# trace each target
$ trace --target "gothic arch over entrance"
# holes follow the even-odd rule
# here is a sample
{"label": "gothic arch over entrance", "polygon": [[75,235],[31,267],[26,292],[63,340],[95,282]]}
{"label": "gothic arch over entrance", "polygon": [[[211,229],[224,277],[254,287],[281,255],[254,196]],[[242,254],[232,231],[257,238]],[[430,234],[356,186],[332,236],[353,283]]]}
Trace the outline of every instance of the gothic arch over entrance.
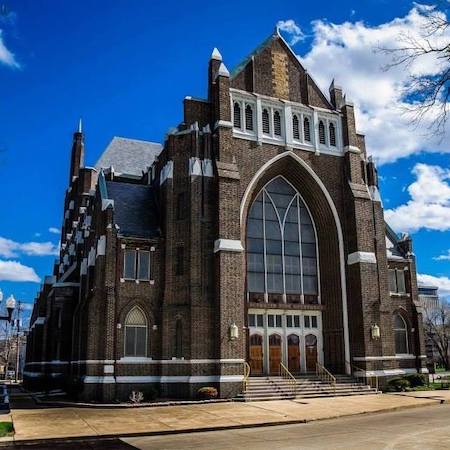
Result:
{"label": "gothic arch over entrance", "polygon": [[[323,352],[323,363],[332,371],[349,373],[350,369],[348,362],[350,358],[347,309],[343,239],[340,221],[336,208],[330,194],[318,176],[308,164],[293,152],[289,151],[276,156],[261,167],[248,185],[242,198],[240,214],[241,226],[241,241],[245,244],[247,235],[247,220],[251,206],[263,187],[272,179],[282,176],[302,197],[309,208],[313,221],[317,227],[318,257],[320,264],[320,291],[321,315],[314,320],[321,323],[323,334],[323,342],[318,341],[318,358]],[[273,312],[271,304],[253,304],[246,295],[249,310],[258,314],[258,307],[266,314]],[[286,356],[283,360],[287,363],[288,346],[286,338],[283,343]],[[283,319],[283,324],[295,317],[288,319]],[[270,345],[266,342],[268,351]]]}

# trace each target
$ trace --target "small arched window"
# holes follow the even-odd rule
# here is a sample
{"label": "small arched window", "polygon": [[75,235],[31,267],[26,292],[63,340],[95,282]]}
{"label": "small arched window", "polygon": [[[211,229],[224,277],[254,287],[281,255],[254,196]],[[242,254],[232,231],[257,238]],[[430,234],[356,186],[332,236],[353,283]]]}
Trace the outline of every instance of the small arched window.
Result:
{"label": "small arched window", "polygon": [[336,132],[335,125],[332,123],[330,123],[329,126],[329,132],[330,146],[336,146]]}
{"label": "small arched window", "polygon": [[147,320],[142,310],[138,307],[133,307],[127,315],[125,321],[125,356],[134,357],[146,357],[147,341]]}
{"label": "small arched window", "polygon": [[253,120],[253,109],[251,105],[247,104],[245,108],[245,126],[246,130],[251,131],[255,130],[254,129]]}
{"label": "small arched window", "polygon": [[183,344],[182,327],[182,323],[181,319],[176,320],[175,335],[175,357],[178,358],[182,358],[183,356]]}
{"label": "small arched window", "polygon": [[293,131],[293,138],[298,140],[300,139],[299,120],[297,115],[295,114],[294,113],[292,121]]}
{"label": "small arched window", "polygon": [[322,120],[320,120],[319,123],[319,140],[320,144],[326,144],[325,132],[325,128],[324,124]]}
{"label": "small arched window", "polygon": [[263,109],[262,114],[262,121],[263,133],[270,134],[270,128],[269,113],[267,109]]}
{"label": "small arched window", "polygon": [[395,354],[409,354],[408,347],[408,329],[406,323],[404,319],[399,313],[394,316],[394,323],[395,345]]}
{"label": "small arched window", "polygon": [[305,117],[303,122],[304,134],[304,140],[308,142],[311,142],[310,122],[309,118]]}
{"label": "small arched window", "polygon": [[282,132],[281,131],[281,116],[279,112],[280,111],[275,111],[274,114],[274,134],[278,136],[281,136]]}
{"label": "small arched window", "polygon": [[241,128],[241,108],[238,102],[236,102],[234,103],[233,112],[233,123],[235,128]]}

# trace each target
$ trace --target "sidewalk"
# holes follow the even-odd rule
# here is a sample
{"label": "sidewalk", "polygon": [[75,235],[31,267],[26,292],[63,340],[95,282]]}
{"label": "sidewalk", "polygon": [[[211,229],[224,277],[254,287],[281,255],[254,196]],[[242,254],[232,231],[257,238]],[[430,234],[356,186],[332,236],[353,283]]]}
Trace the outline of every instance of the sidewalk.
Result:
{"label": "sidewalk", "polygon": [[183,406],[172,406],[153,408],[112,409],[67,407],[63,408],[48,408],[36,407],[22,396],[19,402],[13,402],[11,413],[15,430],[15,441],[24,441],[65,438],[128,436],[171,433],[281,424],[299,423],[365,413],[370,413],[430,405],[439,405],[443,400],[450,403],[450,391],[433,391],[405,394],[387,394],[341,397],[241,403],[233,402]]}

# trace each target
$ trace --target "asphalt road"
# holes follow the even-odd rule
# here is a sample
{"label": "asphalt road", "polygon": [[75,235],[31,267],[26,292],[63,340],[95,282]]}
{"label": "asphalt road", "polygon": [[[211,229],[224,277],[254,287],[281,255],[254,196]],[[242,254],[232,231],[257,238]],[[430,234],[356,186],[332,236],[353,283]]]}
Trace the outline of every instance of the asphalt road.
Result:
{"label": "asphalt road", "polygon": [[135,449],[146,450],[173,449],[180,450],[191,449],[202,450],[243,449],[247,450],[274,449],[278,450],[297,449],[343,449],[347,450],[356,449],[372,450],[379,449],[450,449],[450,403],[386,413],[360,415],[303,424],[242,429],[183,434],[104,440],[70,442],[58,444],[22,446],[18,445],[8,448],[34,450],[130,450]]}
{"label": "asphalt road", "polygon": [[369,450],[378,449],[450,449],[450,404],[410,409],[396,412],[360,415],[330,420],[294,425],[208,432],[167,436],[140,437],[123,439],[125,442],[141,450],[170,449],[184,450],[189,449],[206,449],[210,450],[233,449],[257,450],[268,449],[284,450],[291,449],[359,449]]}

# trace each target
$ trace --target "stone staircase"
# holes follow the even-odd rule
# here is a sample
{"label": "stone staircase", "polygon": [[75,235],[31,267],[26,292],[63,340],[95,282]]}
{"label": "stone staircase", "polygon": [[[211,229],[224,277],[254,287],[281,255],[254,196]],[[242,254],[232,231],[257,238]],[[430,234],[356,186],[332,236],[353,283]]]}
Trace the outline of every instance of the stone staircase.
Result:
{"label": "stone staircase", "polygon": [[249,377],[246,390],[237,396],[234,400],[239,401],[254,401],[277,400],[300,398],[312,398],[375,394],[380,393],[376,389],[357,381],[349,375],[335,375],[336,379],[335,389],[330,383],[323,381],[314,375],[296,376],[297,384],[293,393],[293,384],[283,377],[273,376]]}

